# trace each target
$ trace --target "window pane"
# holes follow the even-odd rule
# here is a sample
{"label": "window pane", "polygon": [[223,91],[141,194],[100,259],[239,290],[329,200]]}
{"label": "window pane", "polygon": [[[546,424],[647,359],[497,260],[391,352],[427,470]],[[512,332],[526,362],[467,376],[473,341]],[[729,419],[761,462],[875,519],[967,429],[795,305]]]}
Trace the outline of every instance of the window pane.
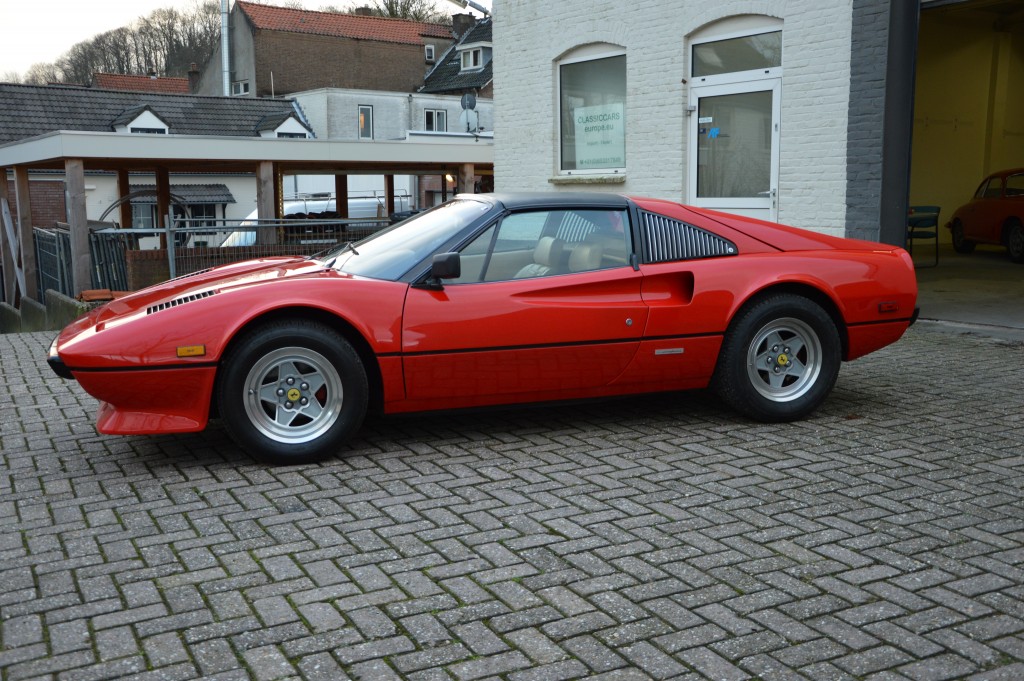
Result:
{"label": "window pane", "polygon": [[1006,196],[1019,196],[1024,195],[1024,174],[1014,174],[1016,175],[1011,175],[1006,178]]}
{"label": "window pane", "polygon": [[360,106],[358,112],[359,138],[372,139],[373,135],[372,126],[372,107],[366,106]]}
{"label": "window pane", "polygon": [[781,66],[782,38],[781,31],[699,44],[693,47],[692,74],[696,77],[751,70],[771,68]]}
{"label": "window pane", "polygon": [[625,122],[626,62],[625,55],[596,60],[563,65],[560,69],[561,163],[562,170],[625,168]]}
{"label": "window pane", "polygon": [[764,197],[770,189],[772,98],[772,91],[746,93],[700,98],[698,109],[697,194],[699,198],[740,197]]}
{"label": "window pane", "polygon": [[447,130],[446,119],[446,111],[437,111],[435,117],[435,130],[438,131],[442,131],[442,132]]}
{"label": "window pane", "polygon": [[434,117],[434,112],[431,110],[427,110],[424,112],[425,116],[425,122],[424,129],[427,131],[431,131],[435,130]]}

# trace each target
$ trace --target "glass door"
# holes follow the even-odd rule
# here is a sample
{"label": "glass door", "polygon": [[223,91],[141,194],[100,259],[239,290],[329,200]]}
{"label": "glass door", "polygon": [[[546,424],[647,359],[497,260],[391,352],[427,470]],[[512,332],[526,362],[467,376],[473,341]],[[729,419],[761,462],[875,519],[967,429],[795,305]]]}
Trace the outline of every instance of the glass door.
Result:
{"label": "glass door", "polygon": [[775,221],[777,217],[777,206],[780,78],[757,81],[695,87],[690,89],[690,107],[688,200],[692,205]]}

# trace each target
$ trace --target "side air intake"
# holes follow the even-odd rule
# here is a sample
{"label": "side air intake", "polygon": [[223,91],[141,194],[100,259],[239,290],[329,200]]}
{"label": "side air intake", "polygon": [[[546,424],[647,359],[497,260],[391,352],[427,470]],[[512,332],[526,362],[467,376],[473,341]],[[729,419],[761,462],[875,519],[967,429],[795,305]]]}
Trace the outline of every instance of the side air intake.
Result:
{"label": "side air intake", "polygon": [[641,232],[643,243],[649,262],[655,263],[738,255],[738,250],[735,244],[728,240],[689,224],[646,211],[641,211]]}

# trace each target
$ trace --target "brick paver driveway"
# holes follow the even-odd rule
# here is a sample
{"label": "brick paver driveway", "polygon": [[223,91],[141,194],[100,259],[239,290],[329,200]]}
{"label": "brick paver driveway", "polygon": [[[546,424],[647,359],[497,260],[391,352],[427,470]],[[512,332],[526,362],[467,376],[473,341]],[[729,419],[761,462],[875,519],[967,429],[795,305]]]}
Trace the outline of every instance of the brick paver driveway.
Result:
{"label": "brick paver driveway", "polygon": [[599,678],[1024,679],[1024,346],[992,339],[943,333],[920,325],[890,349],[845,366],[827,407],[807,421],[788,425],[758,425],[735,417],[707,394],[670,395],[586,405],[370,421],[351,452],[318,466],[270,467],[254,463],[235,448],[216,424],[204,435],[106,438],[93,430],[94,400],[50,373],[43,360],[51,334],[0,335],[4,397],[0,407],[0,673],[5,681],[33,678],[272,679],[537,679]]}

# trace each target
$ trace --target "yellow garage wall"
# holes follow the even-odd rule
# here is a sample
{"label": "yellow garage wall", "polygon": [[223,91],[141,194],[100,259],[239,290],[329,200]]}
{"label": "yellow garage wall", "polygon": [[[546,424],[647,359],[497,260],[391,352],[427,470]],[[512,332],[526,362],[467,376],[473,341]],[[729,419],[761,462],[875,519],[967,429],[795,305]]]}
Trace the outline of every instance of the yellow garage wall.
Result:
{"label": "yellow garage wall", "polygon": [[[917,64],[910,192],[910,205],[928,204],[942,206],[941,219],[944,224],[956,208],[969,200],[986,173],[1004,168],[1024,166],[1024,32],[1018,27],[1009,32],[994,30],[992,17],[974,13],[925,11],[921,17]],[[949,241],[949,231],[942,229],[943,241]]]}

